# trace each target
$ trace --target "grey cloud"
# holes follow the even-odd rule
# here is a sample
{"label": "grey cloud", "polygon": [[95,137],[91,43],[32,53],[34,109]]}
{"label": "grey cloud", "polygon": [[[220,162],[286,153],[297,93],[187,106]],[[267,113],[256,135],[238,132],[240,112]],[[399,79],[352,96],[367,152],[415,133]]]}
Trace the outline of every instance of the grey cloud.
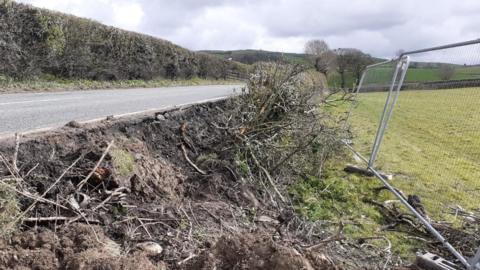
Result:
{"label": "grey cloud", "polygon": [[[333,47],[356,47],[373,55],[385,57],[392,56],[397,49],[411,49],[476,38],[478,34],[480,3],[476,0],[451,1],[447,0],[407,0],[401,1],[359,0],[212,0],[130,0],[20,0],[27,2],[96,19],[105,23],[124,27],[166,39],[190,49],[242,49],[251,48],[301,52],[306,41],[313,38],[325,39]],[[114,14],[114,6],[123,3],[138,5],[143,13],[137,12],[136,16],[142,16],[139,21],[128,14]]]}

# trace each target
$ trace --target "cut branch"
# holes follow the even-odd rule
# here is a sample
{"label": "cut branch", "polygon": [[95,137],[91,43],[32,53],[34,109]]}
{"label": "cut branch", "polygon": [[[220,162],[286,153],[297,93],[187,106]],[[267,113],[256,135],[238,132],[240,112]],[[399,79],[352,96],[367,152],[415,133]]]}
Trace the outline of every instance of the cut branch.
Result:
{"label": "cut branch", "polygon": [[34,202],[23,212],[18,216],[15,219],[15,220],[10,223],[7,228],[12,229],[15,224],[19,221],[30,211],[35,207],[38,202],[42,199],[61,181],[68,171],[74,167],[83,157],[83,155],[82,155],[74,161],[57,179],[39,198],[36,198]]}
{"label": "cut branch", "polygon": [[184,157],[189,164],[198,172],[203,175],[206,175],[207,173],[201,169],[194,163],[191,161],[187,154],[187,152],[184,144],[181,144],[181,147]]}
{"label": "cut branch", "polygon": [[113,145],[114,144],[114,140],[112,140],[108,145],[101,157],[98,161],[95,166],[92,170],[77,186],[77,190],[81,190],[81,189],[83,186],[93,175],[103,161],[108,153],[110,149]]}

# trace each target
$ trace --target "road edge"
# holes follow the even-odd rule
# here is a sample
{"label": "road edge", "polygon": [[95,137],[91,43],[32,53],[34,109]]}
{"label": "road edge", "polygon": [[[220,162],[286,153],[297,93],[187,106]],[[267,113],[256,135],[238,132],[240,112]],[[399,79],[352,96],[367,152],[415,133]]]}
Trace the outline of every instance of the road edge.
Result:
{"label": "road edge", "polygon": [[[215,102],[228,99],[239,95],[239,93],[235,93],[232,95],[227,95],[214,98],[206,99],[198,101],[166,106],[139,111],[134,112],[108,116],[82,121],[78,121],[79,124],[91,124],[98,123],[105,120],[112,119],[118,120],[125,119],[130,117],[139,118],[144,117],[153,116],[159,113],[163,113],[178,110],[182,110],[192,106],[211,102]],[[55,126],[36,129],[24,132],[12,133],[8,133],[0,134],[0,142],[15,138],[17,134],[21,136],[37,136],[52,131],[59,130],[66,126],[64,125],[62,126]],[[73,118],[72,121],[76,121]]]}

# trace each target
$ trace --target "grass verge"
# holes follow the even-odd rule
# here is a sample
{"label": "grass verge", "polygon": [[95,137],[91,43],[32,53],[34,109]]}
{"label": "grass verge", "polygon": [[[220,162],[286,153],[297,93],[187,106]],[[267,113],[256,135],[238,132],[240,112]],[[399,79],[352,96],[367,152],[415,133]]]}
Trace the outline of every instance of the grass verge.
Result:
{"label": "grass verge", "polygon": [[208,85],[220,85],[237,84],[241,82],[233,80],[213,80],[197,78],[173,80],[165,79],[157,79],[148,81],[142,80],[131,80],[109,81],[100,81],[80,79],[76,80],[64,79],[59,79],[55,78],[51,79],[43,79],[23,81],[17,81],[7,77],[0,76],[0,93],[36,92],[62,91],[75,90],[111,89],[147,88],[185,86]]}
{"label": "grass verge", "polygon": [[310,176],[297,182],[290,189],[290,193],[294,199],[297,212],[311,220],[332,223],[335,227],[342,228],[343,235],[355,239],[366,239],[375,238],[379,240],[370,243],[380,248],[384,248],[386,244],[382,238],[386,238],[392,245],[392,252],[408,260],[414,259],[415,253],[424,247],[424,243],[402,231],[406,230],[395,231],[383,230],[382,227],[388,225],[379,209],[369,201],[383,201],[392,199],[392,195],[385,191],[379,192],[375,189],[382,186],[377,179],[346,173],[342,170],[346,163],[344,158],[340,158],[329,161],[324,170],[324,174],[321,178]]}

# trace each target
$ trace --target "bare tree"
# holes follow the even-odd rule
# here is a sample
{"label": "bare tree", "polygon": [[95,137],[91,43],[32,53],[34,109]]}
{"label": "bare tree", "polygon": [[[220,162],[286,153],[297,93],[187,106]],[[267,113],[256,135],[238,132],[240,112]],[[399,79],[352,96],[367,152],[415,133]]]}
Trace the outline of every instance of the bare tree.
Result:
{"label": "bare tree", "polygon": [[335,50],[336,58],[336,62],[337,72],[339,73],[341,81],[341,88],[345,88],[346,82],[346,73],[350,64],[350,58],[349,60],[347,49],[337,49]]}
{"label": "bare tree", "polygon": [[441,80],[451,80],[455,73],[455,67],[452,65],[447,64],[443,64],[439,67],[438,74]]}
{"label": "bare tree", "polygon": [[321,40],[311,40],[306,43],[305,48],[305,53],[308,55],[309,59],[313,64],[316,70],[326,76],[330,71],[334,69],[335,59],[335,55],[330,49],[328,45],[325,41]]}
{"label": "bare tree", "polygon": [[355,78],[357,84],[360,80],[360,78],[365,67],[373,62],[373,60],[371,56],[360,51],[361,50],[350,48],[341,48],[335,50],[337,72],[339,73],[341,80],[341,88],[346,88],[346,72],[351,72]]}

